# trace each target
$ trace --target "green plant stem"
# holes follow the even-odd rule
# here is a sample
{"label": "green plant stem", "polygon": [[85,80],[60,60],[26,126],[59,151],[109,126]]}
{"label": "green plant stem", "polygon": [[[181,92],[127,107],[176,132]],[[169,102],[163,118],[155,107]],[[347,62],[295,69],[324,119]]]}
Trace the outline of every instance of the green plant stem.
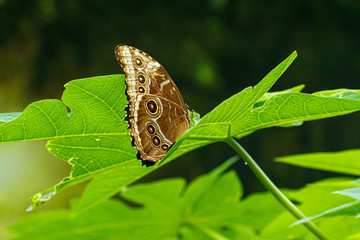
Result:
{"label": "green plant stem", "polygon": [[[262,184],[264,185],[267,190],[271,192],[274,196],[288,211],[298,219],[302,219],[307,217],[285,196],[261,169],[254,160],[238,142],[232,138],[225,140],[239,155],[245,162]],[[329,239],[313,222],[309,221],[303,223],[318,239],[325,240]]]}

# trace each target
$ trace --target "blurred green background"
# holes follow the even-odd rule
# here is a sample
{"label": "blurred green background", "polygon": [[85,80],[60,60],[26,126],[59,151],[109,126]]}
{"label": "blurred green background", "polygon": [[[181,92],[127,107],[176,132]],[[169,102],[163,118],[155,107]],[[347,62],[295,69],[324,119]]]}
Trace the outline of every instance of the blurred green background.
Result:
{"label": "blurred green background", "polygon": [[[286,89],[303,83],[307,85],[305,92],[312,92],[326,89],[347,88],[360,88],[360,5],[358,1],[262,1],[254,0],[154,1],[36,0],[0,0],[0,112],[22,111],[30,102],[47,98],[60,98],[66,82],[75,79],[101,75],[123,73],[114,56],[114,47],[119,43],[131,45],[143,50],[159,61],[168,71],[181,91],[187,103],[203,116],[222,101],[246,87],[255,85],[273,68],[296,49],[299,57],[272,89],[274,91]],[[359,147],[360,113],[307,123],[297,128],[275,128],[259,131],[239,141],[279,186],[296,188],[313,181],[331,175],[323,172],[306,170],[272,162],[274,157],[306,152],[335,151]],[[31,195],[53,185],[69,174],[70,167],[47,152],[44,146],[45,142],[31,142],[0,145],[0,226],[2,230],[10,223],[27,214],[23,211],[29,204]],[[210,170],[235,153],[227,146],[219,142],[190,153],[154,172],[140,181],[149,181],[162,178],[179,176],[191,179]],[[38,211],[59,207],[67,207],[69,197],[80,196],[83,185],[65,190]],[[246,193],[264,190],[246,166],[239,164],[235,167],[244,183]]]}

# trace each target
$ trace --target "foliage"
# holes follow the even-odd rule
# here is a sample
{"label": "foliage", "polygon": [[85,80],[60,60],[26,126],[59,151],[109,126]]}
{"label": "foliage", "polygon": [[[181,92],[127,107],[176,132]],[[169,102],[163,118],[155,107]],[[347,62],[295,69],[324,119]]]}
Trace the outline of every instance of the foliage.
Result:
{"label": "foliage", "polygon": [[349,150],[329,153],[314,153],[302,154],[280,157],[276,158],[276,161],[307,168],[323,170],[339,173],[357,176],[360,176],[360,161],[359,163],[360,155],[360,149]]}
{"label": "foliage", "polygon": [[[143,219],[139,224],[147,223],[150,225],[124,225],[124,234],[133,233],[132,227],[140,228],[139,233],[148,231],[161,223],[165,223],[163,231],[153,231],[154,237],[167,237],[179,234],[188,239],[198,239],[206,236],[221,239],[240,237],[247,233],[252,236],[259,235],[254,233],[255,226],[240,222],[239,215],[229,217],[238,210],[230,209],[231,205],[238,206],[237,201],[242,192],[230,187],[229,182],[234,183],[238,181],[232,172],[222,177],[214,173],[199,179],[215,178],[208,183],[220,191],[219,195],[213,194],[203,185],[198,185],[196,180],[186,191],[184,197],[180,196],[184,184],[182,179],[150,185],[130,187],[128,191],[122,191],[122,197],[144,206],[142,213],[135,209],[130,209],[123,203],[108,199],[136,180],[156,169],[156,167],[140,167],[140,163],[136,158],[136,150],[132,147],[124,112],[126,104],[124,75],[111,75],[75,80],[67,83],[62,100],[45,100],[32,103],[21,113],[0,114],[0,143],[50,139],[46,147],[53,154],[73,166],[70,176],[65,178],[57,185],[34,196],[31,209],[43,203],[60,190],[75,184],[91,179],[81,199],[74,203],[71,211],[64,211],[49,213],[19,224],[14,228],[20,235],[39,234],[34,226],[27,233],[26,226],[38,225],[40,229],[46,228],[49,232],[43,231],[47,237],[62,238],[63,234],[58,233],[54,226],[66,224],[65,228],[74,229],[73,234],[84,231],[83,237],[103,236],[103,227],[108,230],[109,238],[121,230],[120,225],[125,224],[128,217],[134,220]],[[194,126],[182,135],[164,158],[163,162],[168,162],[179,156],[202,146],[232,138],[241,138],[260,129],[276,126],[281,127],[299,126],[302,122],[347,114],[360,110],[360,90],[340,89],[309,94],[301,93],[302,86],[278,92],[268,93],[268,91],[293,61],[296,56],[295,51],[253,88],[249,87],[226,100],[205,116]],[[261,235],[270,236],[274,234],[297,236],[305,236],[309,233],[300,226],[294,230],[285,229],[293,220],[286,212],[279,215],[270,215],[271,219],[277,219],[262,227]],[[113,211],[124,212],[124,218],[115,219],[109,217],[107,224],[98,222],[97,216],[113,214]],[[309,199],[306,194],[298,195],[294,193],[294,198],[305,210]],[[204,214],[201,219],[192,210],[189,225],[185,209],[193,209],[196,201],[202,202],[195,209]],[[83,229],[91,218],[99,232],[86,233],[92,229]],[[175,221],[169,221],[169,207],[177,213]],[[220,220],[207,223],[205,219],[220,215],[225,218]],[[171,197],[161,193],[161,188],[173,190]],[[227,193],[231,204],[222,205]],[[316,205],[312,204],[308,213],[313,214]],[[335,179],[334,191],[340,191]],[[52,215],[53,222],[43,222]],[[347,181],[341,185],[354,187]],[[317,196],[320,202],[320,196],[312,193],[312,197]],[[219,190],[230,190],[224,194]],[[163,197],[159,202],[154,198]],[[160,221],[149,221],[154,218]],[[217,186],[216,181],[222,182]],[[219,214],[224,210],[224,215]],[[98,228],[98,224],[104,225]]]}
{"label": "foliage", "polygon": [[[277,161],[282,162],[289,164],[315,169],[330,171],[345,174],[360,176],[360,167],[359,163],[360,155],[360,150],[358,149],[344,151],[331,153],[319,153],[303,154],[288,156],[277,158]],[[316,215],[300,220],[294,224],[298,224],[314,219],[321,217],[330,216],[353,215],[358,215],[360,212],[360,187],[352,187],[352,188],[333,191],[333,193],[342,195],[350,197],[356,200],[356,201],[340,205],[330,209],[324,208],[326,210]],[[359,180],[353,182],[358,185],[360,182]]]}
{"label": "foliage", "polygon": [[[185,180],[180,178],[166,179],[150,183],[134,185],[123,189],[120,194],[120,199],[107,200],[88,211],[78,214],[75,209],[79,201],[72,201],[72,210],[58,210],[50,212],[41,213],[23,220],[12,226],[11,231],[17,234],[15,239],[96,239],[100,238],[107,239],[115,238],[120,239],[224,239],[311,239],[312,235],[302,226],[287,228],[294,219],[269,193],[257,193],[242,199],[242,186],[236,173],[233,170],[223,173],[236,159],[232,158],[213,171],[194,180],[186,186]],[[354,184],[348,179],[331,179],[315,183],[296,191],[288,191],[289,196],[294,200],[300,203],[301,207],[310,213],[320,209],[335,205],[347,201],[342,196],[334,197],[323,205],[322,200],[330,195],[330,191],[351,186],[360,186],[360,183]],[[353,217],[340,216],[319,222],[320,227],[325,227],[328,235],[334,239],[356,233],[358,229]],[[329,228],[329,224],[339,223],[337,228]]]}

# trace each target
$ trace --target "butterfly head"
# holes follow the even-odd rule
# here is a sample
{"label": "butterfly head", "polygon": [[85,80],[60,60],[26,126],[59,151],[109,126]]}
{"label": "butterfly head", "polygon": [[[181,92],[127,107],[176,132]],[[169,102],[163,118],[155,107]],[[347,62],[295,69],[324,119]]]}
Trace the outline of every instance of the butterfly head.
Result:
{"label": "butterfly head", "polygon": [[200,114],[196,112],[192,109],[186,104],[186,109],[187,119],[189,123],[190,128],[195,125],[200,121]]}

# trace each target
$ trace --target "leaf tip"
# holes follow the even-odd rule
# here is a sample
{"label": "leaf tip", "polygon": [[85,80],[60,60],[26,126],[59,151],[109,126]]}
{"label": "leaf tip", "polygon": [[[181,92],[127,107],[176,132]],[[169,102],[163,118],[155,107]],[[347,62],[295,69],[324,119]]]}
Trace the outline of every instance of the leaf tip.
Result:
{"label": "leaf tip", "polygon": [[290,61],[289,65],[295,60],[298,55],[297,56],[297,51],[296,50],[294,51],[288,56],[286,60]]}
{"label": "leaf tip", "polygon": [[292,56],[295,58],[298,56],[297,52],[298,51],[294,50],[291,55]]}
{"label": "leaf tip", "polygon": [[[52,191],[47,193],[43,195],[42,193],[38,193],[33,196],[32,198],[32,202],[30,206],[26,209],[26,212],[29,212],[33,210],[39,206],[47,202],[50,198],[56,194],[56,191],[54,190]],[[48,190],[44,191],[47,192]]]}

